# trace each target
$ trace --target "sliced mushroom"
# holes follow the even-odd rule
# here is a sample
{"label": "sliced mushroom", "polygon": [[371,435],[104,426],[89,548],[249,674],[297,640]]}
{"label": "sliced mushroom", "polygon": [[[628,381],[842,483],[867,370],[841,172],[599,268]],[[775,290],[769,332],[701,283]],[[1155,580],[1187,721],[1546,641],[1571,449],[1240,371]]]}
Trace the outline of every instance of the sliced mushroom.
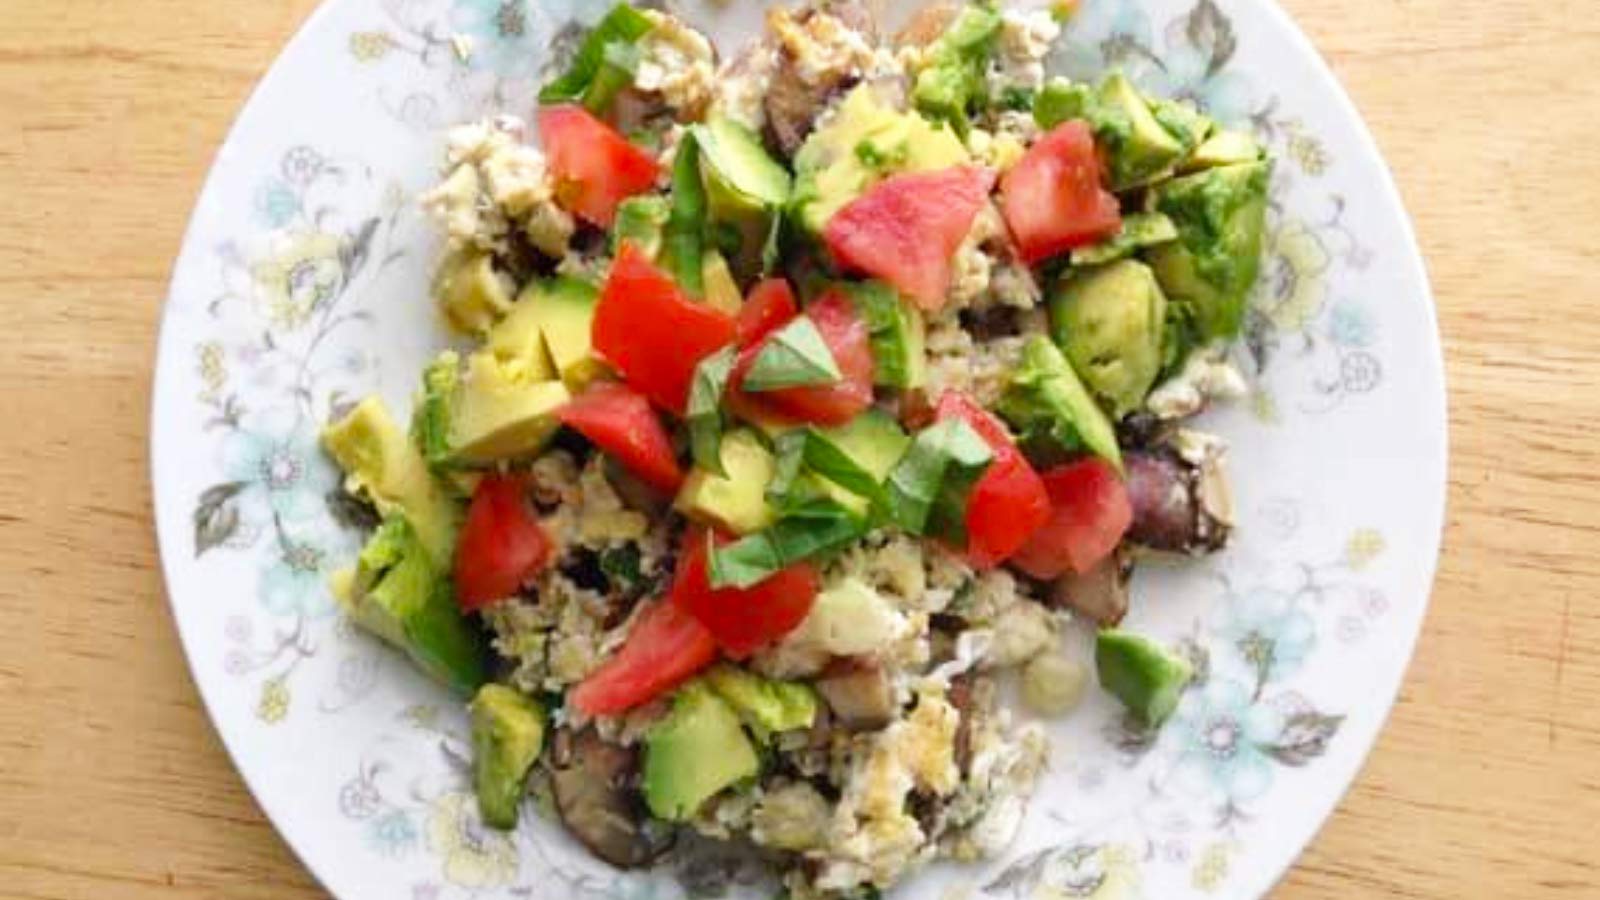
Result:
{"label": "sliced mushroom", "polygon": [[1132,569],[1130,554],[1122,548],[1118,550],[1082,575],[1070,572],[1055,581],[1051,587],[1050,599],[1054,605],[1071,609],[1087,617],[1101,627],[1113,627],[1119,624],[1128,611],[1129,599],[1129,585]]}
{"label": "sliced mushroom", "polygon": [[946,698],[948,703],[957,711],[959,719],[954,739],[954,758],[960,772],[965,774],[970,772],[972,756],[972,737],[974,706],[973,680],[976,676],[970,673],[963,673],[951,679]]}
{"label": "sliced mushroom", "polygon": [[551,784],[557,810],[565,826],[595,855],[620,868],[634,868],[648,865],[672,846],[674,834],[670,828],[649,818],[635,784],[638,768],[637,751],[608,743],[590,730],[576,735],[565,729],[557,733],[552,750]]}
{"label": "sliced mushroom", "polygon": [[[808,78],[788,45],[779,39],[776,65],[764,99],[767,135],[770,143],[786,157],[792,157],[810,134],[818,117],[832,99],[859,80],[860,73],[844,71],[813,74],[821,77]],[[803,26],[816,16],[829,16],[873,42],[876,30],[871,13],[860,0],[838,0],[821,6],[811,6],[792,12],[779,8],[769,13],[769,23],[791,21],[798,26]]]}
{"label": "sliced mushroom", "polygon": [[878,662],[857,658],[836,660],[823,672],[814,685],[841,724],[853,730],[875,730],[885,726],[893,719],[894,709],[893,691],[886,673]]}
{"label": "sliced mushroom", "polygon": [[1223,466],[1223,450],[1219,442],[1178,433],[1169,446],[1125,454],[1125,480],[1134,515],[1128,539],[1152,550],[1198,555],[1219,550],[1226,544],[1232,525],[1232,504]]}

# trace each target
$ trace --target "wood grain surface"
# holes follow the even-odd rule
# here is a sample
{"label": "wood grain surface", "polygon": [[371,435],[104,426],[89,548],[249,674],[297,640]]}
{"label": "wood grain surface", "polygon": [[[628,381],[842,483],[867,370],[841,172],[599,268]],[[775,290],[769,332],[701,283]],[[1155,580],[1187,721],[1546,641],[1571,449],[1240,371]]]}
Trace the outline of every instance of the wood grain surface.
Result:
{"label": "wood grain surface", "polygon": [[[1600,308],[1592,278],[1600,274],[1600,55],[1594,0],[1285,0],[1354,96],[1396,173],[1427,255],[1440,309],[1449,373],[1452,436],[1448,533],[1431,611],[1399,704],[1360,780],[1274,897],[1600,897]],[[147,419],[156,325],[186,219],[210,160],[243,99],[316,0],[3,0],[0,66],[0,538],[0,898],[324,897],[251,801],[206,718],[181,656],[157,567],[147,473]]]}

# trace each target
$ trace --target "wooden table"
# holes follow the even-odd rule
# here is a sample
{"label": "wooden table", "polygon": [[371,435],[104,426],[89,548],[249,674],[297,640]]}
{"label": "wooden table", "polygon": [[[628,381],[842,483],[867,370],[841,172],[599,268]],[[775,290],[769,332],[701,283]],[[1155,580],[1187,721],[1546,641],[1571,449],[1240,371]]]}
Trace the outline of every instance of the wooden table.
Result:
{"label": "wooden table", "polygon": [[[1452,395],[1452,474],[1446,547],[1426,631],[1397,709],[1359,782],[1279,892],[1283,898],[1600,896],[1600,303],[1600,83],[1590,73],[1600,53],[1591,0],[1287,0],[1354,96],[1396,172],[1427,254],[1441,310]],[[11,1],[0,38],[0,318],[5,375],[0,381],[0,636],[0,896],[24,898],[315,897],[324,895],[252,803],[207,720],[181,657],[157,569],[147,473],[146,426],[156,326],[173,257],[202,178],[242,99],[316,0],[57,0],[53,3]]]}

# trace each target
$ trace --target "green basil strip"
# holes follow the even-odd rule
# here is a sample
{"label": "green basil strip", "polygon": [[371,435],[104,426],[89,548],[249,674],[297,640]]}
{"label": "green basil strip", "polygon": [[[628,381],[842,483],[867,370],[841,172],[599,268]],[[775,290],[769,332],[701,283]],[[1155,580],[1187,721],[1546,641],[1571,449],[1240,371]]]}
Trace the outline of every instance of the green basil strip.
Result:
{"label": "green basil strip", "polygon": [[936,534],[964,540],[964,513],[966,496],[993,459],[993,452],[983,438],[969,425],[957,418],[937,422],[919,433],[888,479],[888,511],[892,521],[913,534]]}
{"label": "green basil strip", "polygon": [[543,105],[583,100],[587,103],[587,95],[604,65],[622,60],[619,51],[611,50],[608,57],[608,50],[614,43],[629,47],[654,28],[652,21],[640,11],[625,2],[615,5],[584,39],[567,71],[540,89],[539,100]]}
{"label": "green basil strip", "polygon": [[808,498],[803,492],[809,485],[809,479],[802,477],[809,434],[804,428],[779,434],[772,442],[776,460],[773,477],[766,490],[767,501],[780,512]]}
{"label": "green basil strip", "polygon": [[816,325],[809,317],[801,315],[773,333],[756,356],[743,382],[744,390],[755,392],[797,387],[827,385],[839,382],[843,378],[838,365]]}
{"label": "green basil strip", "polygon": [[683,290],[695,297],[703,296],[704,224],[707,213],[707,199],[700,172],[700,147],[692,131],[683,136],[675,157],[671,185],[671,209],[663,231],[662,264]]}
{"label": "green basil strip", "polygon": [[750,588],[793,564],[839,552],[866,533],[866,523],[836,502],[825,498],[815,498],[789,511],[769,528],[720,547],[713,547],[709,557],[709,580],[713,588]]}
{"label": "green basil strip", "polygon": [[734,348],[729,346],[701,360],[694,372],[686,413],[693,461],[696,466],[719,476],[726,477],[720,454],[721,439],[725,424],[721,403],[736,357]]}

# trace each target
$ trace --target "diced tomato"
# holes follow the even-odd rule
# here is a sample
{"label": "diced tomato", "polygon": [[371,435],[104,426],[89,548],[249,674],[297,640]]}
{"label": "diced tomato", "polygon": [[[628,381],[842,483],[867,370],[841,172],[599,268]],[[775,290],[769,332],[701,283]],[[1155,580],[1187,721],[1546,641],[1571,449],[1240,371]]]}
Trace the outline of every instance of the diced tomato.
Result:
{"label": "diced tomato", "polygon": [[796,316],[799,311],[794,295],[787,281],[781,278],[771,278],[763,281],[756,285],[744,302],[736,318],[736,340],[739,347],[747,347],[763,338]]}
{"label": "diced tomato", "polygon": [[561,421],[581,434],[647,484],[669,495],[676,493],[684,478],[673,451],[667,431],[646,398],[623,385],[610,382],[597,382],[560,411]]}
{"label": "diced tomato", "polygon": [[638,616],[623,644],[614,655],[584,679],[569,695],[569,700],[575,708],[591,716],[619,714],[649,701],[673,689],[717,659],[717,645],[710,632],[694,618],[668,600],[655,601]]}
{"label": "diced tomato", "polygon": [[708,629],[724,652],[735,660],[745,658],[758,649],[778,640],[798,626],[809,613],[819,589],[820,578],[814,567],[803,563],[791,566],[747,589],[710,588],[707,561],[707,543],[703,531],[691,531],[682,550],[670,601],[694,617]]}
{"label": "diced tomato", "polygon": [[705,357],[731,342],[735,334],[733,317],[685,298],[671,278],[652,263],[633,245],[625,242],[614,262],[596,309],[591,335],[595,350],[621,372],[631,387],[662,408],[682,416],[696,366]]}
{"label": "diced tomato", "polygon": [[925,310],[936,310],[945,303],[951,276],[953,256],[972,228],[974,220],[986,201],[994,180],[993,171],[968,165],[938,171],[901,174],[882,180],[835,214],[828,222],[824,234],[826,244],[840,266],[882,278],[913,299]]}
{"label": "diced tomato", "polygon": [[556,181],[556,199],[560,205],[595,225],[608,229],[613,222],[618,205],[626,198],[653,189],[659,173],[659,165],[651,154],[629,142],[624,136],[579,105],[559,105],[541,108],[538,115],[538,126],[552,173]]}
{"label": "diced tomato", "polygon": [[526,499],[524,480],[518,476],[491,474],[483,478],[476,488],[458,539],[454,561],[454,579],[458,603],[465,610],[478,610],[514,595],[520,587],[548,563],[552,550],[552,543]]}
{"label": "diced tomato", "polygon": [[967,534],[966,557],[973,568],[986,569],[999,565],[1019,550],[1050,516],[1049,496],[1039,475],[1021,454],[1004,425],[967,395],[951,391],[941,396],[935,411],[939,419],[957,418],[967,422],[990,446],[995,458],[968,496],[965,522]]}
{"label": "diced tomato", "polygon": [[856,312],[853,304],[841,291],[829,291],[809,306],[803,314],[811,319],[834,357],[842,376],[835,384],[780,389],[748,394],[738,387],[762,346],[759,342],[742,350],[730,377],[729,405],[737,415],[759,419],[763,417],[828,425],[843,424],[865,410],[873,400],[874,363],[866,325]]}
{"label": "diced tomato", "polygon": [[1077,247],[1092,244],[1115,235],[1121,227],[1120,207],[1116,197],[1104,188],[1092,134],[1087,124],[1076,120],[1061,124],[1038,140],[1002,178],[1000,188],[1002,213],[1025,261],[1035,263]]}
{"label": "diced tomato", "polygon": [[1133,510],[1124,483],[1110,464],[1100,458],[1090,458],[1050,469],[1042,476],[1052,507],[1050,518],[1011,560],[1017,568],[1036,578],[1053,579],[1070,570],[1084,574],[1113,552],[1131,525]]}

